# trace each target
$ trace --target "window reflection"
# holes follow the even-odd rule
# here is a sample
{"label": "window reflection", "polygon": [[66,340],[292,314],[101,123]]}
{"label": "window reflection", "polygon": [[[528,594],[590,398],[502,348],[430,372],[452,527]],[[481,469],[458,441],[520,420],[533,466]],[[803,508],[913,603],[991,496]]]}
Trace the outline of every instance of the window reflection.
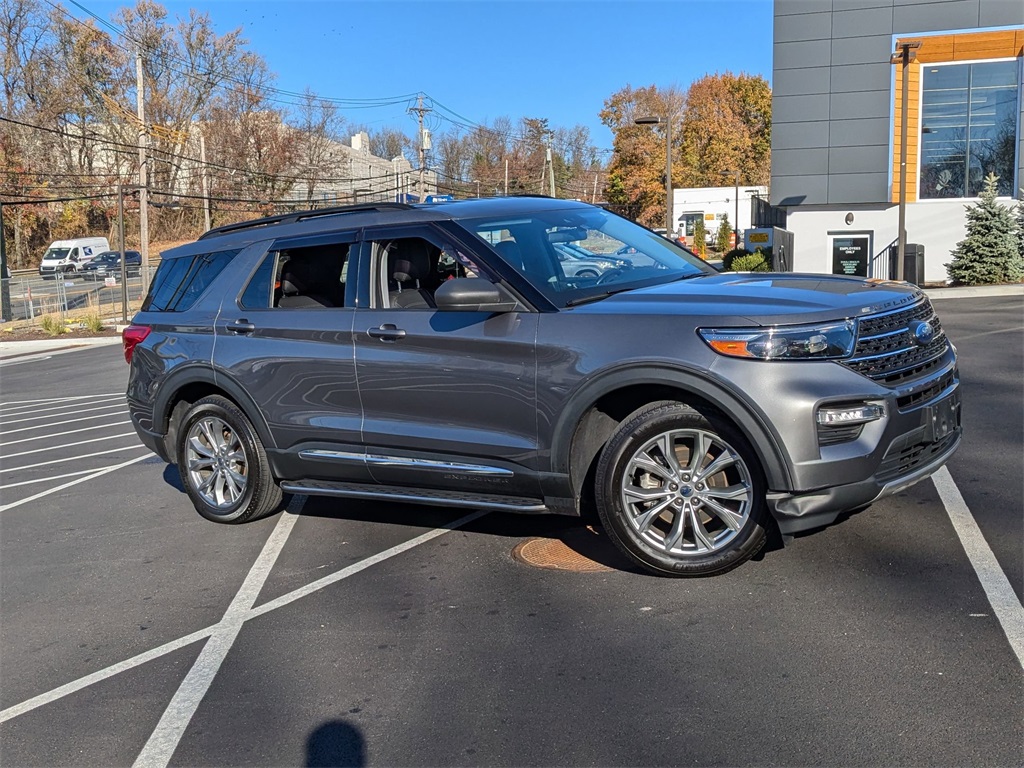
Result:
{"label": "window reflection", "polygon": [[992,172],[999,177],[999,195],[1012,196],[1015,189],[1015,155],[1019,98],[1018,61],[1012,60],[958,65],[923,65],[920,199],[974,197],[980,194],[986,176]]}

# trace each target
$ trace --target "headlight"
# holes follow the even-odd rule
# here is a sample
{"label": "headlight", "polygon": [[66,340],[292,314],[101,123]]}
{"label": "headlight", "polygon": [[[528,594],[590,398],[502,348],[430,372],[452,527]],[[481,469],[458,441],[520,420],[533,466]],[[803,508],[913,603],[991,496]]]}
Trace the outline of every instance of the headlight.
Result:
{"label": "headlight", "polygon": [[761,328],[742,328],[700,329],[699,334],[715,351],[726,356],[769,360],[814,359],[829,359],[846,357],[853,351],[856,329],[854,321],[847,320],[842,322],[823,325],[789,326],[780,326]]}

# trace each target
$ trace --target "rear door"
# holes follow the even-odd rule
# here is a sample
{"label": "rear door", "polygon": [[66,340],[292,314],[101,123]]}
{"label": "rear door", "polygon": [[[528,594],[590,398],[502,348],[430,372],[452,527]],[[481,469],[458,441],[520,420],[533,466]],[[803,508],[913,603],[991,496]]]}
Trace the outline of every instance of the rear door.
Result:
{"label": "rear door", "polygon": [[361,411],[356,384],[352,335],[354,291],[350,287],[350,254],[357,234],[353,231],[275,242],[254,268],[240,295],[225,299],[217,327],[218,340],[215,355],[218,370],[248,394],[258,408],[276,444],[273,460],[281,479],[315,479],[368,482],[360,436]]}
{"label": "rear door", "polygon": [[[429,297],[443,281],[457,275],[491,279],[480,255],[453,234],[428,224],[365,230],[360,255],[360,307],[354,311],[356,370],[364,416],[362,432],[370,473],[379,483],[534,497],[541,495],[537,472],[536,356],[535,347],[538,315],[533,312],[491,313],[442,311],[402,300],[401,292],[416,291]],[[411,280],[401,255],[408,252],[429,254],[427,268]],[[398,275],[388,268],[398,263]]]}

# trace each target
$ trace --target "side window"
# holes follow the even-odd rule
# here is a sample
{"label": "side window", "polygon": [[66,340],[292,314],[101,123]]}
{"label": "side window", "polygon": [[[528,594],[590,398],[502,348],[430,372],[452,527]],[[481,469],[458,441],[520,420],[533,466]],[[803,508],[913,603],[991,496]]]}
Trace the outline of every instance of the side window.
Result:
{"label": "side window", "polygon": [[159,266],[142,309],[144,311],[183,311],[191,308],[210,284],[238,252],[238,249],[213,253],[165,260]]}
{"label": "side window", "polygon": [[274,295],[274,279],[276,275],[277,252],[269,252],[264,258],[247,285],[240,299],[240,305],[246,309],[267,309],[273,305]]}
{"label": "side window", "polygon": [[418,236],[378,237],[370,242],[373,261],[372,273],[375,277],[373,289],[373,307],[430,310],[435,309],[434,293],[444,281],[456,278],[492,278],[464,250],[437,233],[425,232]]}
{"label": "side window", "polygon": [[272,296],[273,306],[285,309],[308,308],[329,308],[344,307],[348,273],[350,245],[346,242],[306,247],[289,248],[268,254],[267,263],[276,255]]}

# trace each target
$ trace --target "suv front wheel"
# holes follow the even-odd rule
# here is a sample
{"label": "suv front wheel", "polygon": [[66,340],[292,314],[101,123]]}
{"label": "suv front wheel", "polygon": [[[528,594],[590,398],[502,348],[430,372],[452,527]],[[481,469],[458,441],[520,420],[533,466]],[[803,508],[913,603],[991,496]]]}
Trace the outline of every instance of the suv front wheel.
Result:
{"label": "suv front wheel", "polygon": [[217,395],[205,397],[193,404],[186,413],[179,428],[176,455],[179,472],[185,489],[199,514],[212,521],[224,523],[242,523],[265,516],[279,508],[283,497],[280,487],[274,482],[262,443],[248,419],[230,400]]}
{"label": "suv front wheel", "polygon": [[601,453],[596,478],[597,507],[603,527],[614,542],[629,557],[649,571],[666,576],[711,576],[730,570],[756,554],[766,542],[765,480],[755,456],[744,436],[723,420],[715,419],[715,424],[680,402],[654,403],[634,413],[616,432]]}

